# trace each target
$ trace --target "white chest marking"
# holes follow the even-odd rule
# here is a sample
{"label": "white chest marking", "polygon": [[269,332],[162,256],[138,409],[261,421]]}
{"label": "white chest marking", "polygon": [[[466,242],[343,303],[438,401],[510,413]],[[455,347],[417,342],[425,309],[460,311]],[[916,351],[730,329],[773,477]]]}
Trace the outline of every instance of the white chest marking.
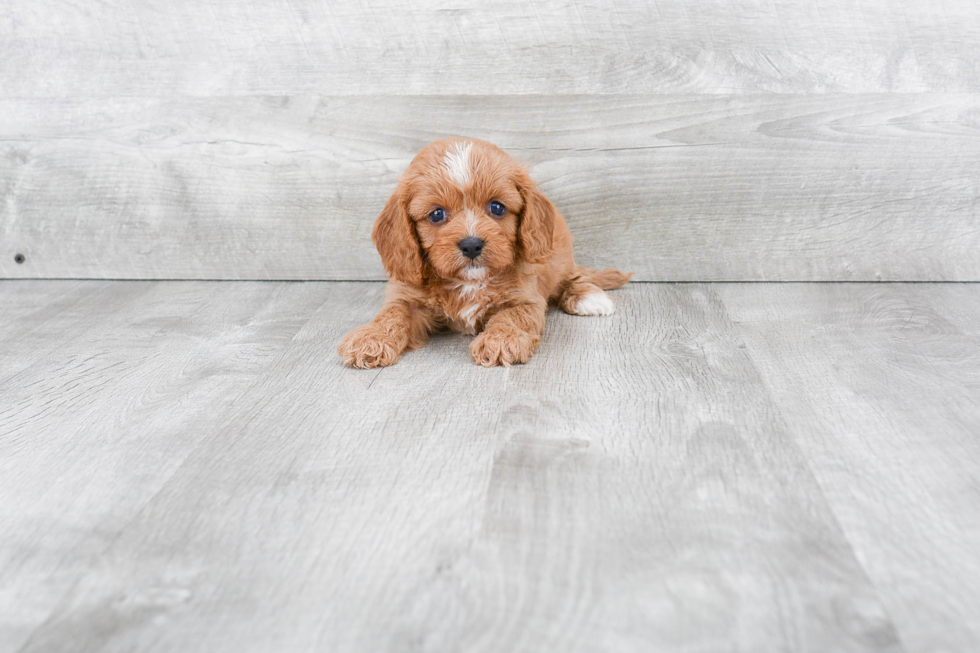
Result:
{"label": "white chest marking", "polygon": [[459,315],[460,319],[470,327],[474,326],[476,316],[481,307],[479,304],[473,304],[460,311]]}
{"label": "white chest marking", "polygon": [[449,316],[465,333],[475,334],[477,321],[483,316],[487,308],[487,298],[484,294],[487,284],[484,268],[473,268],[471,273],[466,275],[476,280],[470,281],[460,281],[455,284],[455,288],[459,294],[460,298],[467,302],[466,306],[461,309],[455,317]]}
{"label": "white chest marking", "polygon": [[469,305],[462,309],[459,313],[456,320],[461,332],[472,335],[476,335],[476,325],[478,320],[482,318],[486,310],[486,306],[482,303],[478,302]]}
{"label": "white chest marking", "polygon": [[455,284],[455,288],[462,299],[479,303],[483,303],[480,297],[487,287],[487,281],[485,278],[485,268],[471,268],[464,271],[464,276],[471,280],[467,281],[460,281]]}
{"label": "white chest marking", "polygon": [[442,165],[447,172],[454,183],[455,183],[462,189],[470,183],[471,175],[470,154],[472,147],[472,143],[467,141],[461,141],[453,144],[446,153],[442,162]]}

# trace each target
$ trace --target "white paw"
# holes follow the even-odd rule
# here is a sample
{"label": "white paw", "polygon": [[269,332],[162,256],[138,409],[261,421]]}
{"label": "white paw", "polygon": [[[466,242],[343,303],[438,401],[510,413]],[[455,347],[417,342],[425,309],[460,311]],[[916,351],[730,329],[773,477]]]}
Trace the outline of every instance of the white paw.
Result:
{"label": "white paw", "polygon": [[574,308],[574,313],[583,316],[607,316],[613,314],[615,309],[613,303],[605,293],[600,290],[590,293],[579,299]]}

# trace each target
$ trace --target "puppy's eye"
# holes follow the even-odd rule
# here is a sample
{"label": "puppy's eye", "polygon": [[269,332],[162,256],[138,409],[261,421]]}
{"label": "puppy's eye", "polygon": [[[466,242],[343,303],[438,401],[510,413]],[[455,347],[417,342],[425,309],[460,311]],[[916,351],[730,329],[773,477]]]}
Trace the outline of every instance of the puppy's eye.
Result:
{"label": "puppy's eye", "polygon": [[428,219],[431,223],[436,224],[443,222],[446,218],[445,210],[441,208],[437,208],[428,215]]}
{"label": "puppy's eye", "polygon": [[489,209],[492,215],[499,217],[503,215],[506,209],[503,204],[497,201],[491,201],[489,205]]}

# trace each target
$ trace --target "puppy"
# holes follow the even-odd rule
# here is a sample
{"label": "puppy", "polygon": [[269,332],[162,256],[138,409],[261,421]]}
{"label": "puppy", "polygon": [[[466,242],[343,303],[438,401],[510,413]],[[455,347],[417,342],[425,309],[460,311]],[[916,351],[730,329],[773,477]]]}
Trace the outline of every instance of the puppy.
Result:
{"label": "puppy", "polygon": [[611,315],[615,307],[603,290],[621,287],[633,275],[610,269],[599,271],[574,264],[573,239],[564,219],[531,179],[526,169],[495,145],[475,139],[450,138],[431,143],[414,158],[374,225],[372,236],[390,278],[383,307],[371,322],[352,331],[339,343],[338,352],[346,364],[360,369],[393,365],[402,353],[422,347],[433,331],[449,329],[476,336],[469,348],[475,362],[486,367],[527,363],[541,340],[549,302],[568,313],[582,316]]}

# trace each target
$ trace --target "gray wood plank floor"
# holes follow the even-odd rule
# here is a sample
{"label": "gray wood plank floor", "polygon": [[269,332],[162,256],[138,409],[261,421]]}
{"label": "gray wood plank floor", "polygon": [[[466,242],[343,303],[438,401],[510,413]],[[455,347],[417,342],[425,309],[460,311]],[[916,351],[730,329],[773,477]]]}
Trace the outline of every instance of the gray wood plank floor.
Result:
{"label": "gray wood plank floor", "polygon": [[370,318],[381,301],[382,283],[293,283],[2,281],[0,293],[0,652],[103,651],[974,651],[980,642],[980,284],[634,284],[613,293],[619,311],[611,318],[585,319],[552,312],[540,351],[527,366],[485,370],[469,362],[465,336],[443,336],[384,371],[344,369],[332,350],[344,332]]}

